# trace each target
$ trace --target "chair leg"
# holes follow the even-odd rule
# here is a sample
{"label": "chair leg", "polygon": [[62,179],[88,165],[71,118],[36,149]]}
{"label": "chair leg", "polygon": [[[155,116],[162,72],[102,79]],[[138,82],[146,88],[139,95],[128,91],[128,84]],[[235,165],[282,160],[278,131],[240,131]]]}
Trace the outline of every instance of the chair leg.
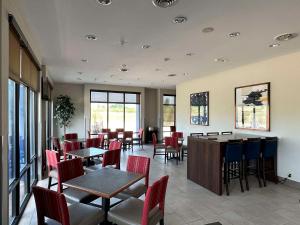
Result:
{"label": "chair leg", "polygon": [[159,225],[164,225],[164,219],[161,219],[159,223],[161,224]]}
{"label": "chair leg", "polygon": [[256,167],[257,171],[257,177],[259,184],[260,189],[262,186],[260,176],[260,161],[258,158],[256,163],[257,165],[257,169]]}
{"label": "chair leg", "polygon": [[246,190],[249,191],[249,187],[248,176],[248,163],[249,162],[245,161],[244,166],[244,174],[246,185]]}
{"label": "chair leg", "polygon": [[156,149],[154,147],[153,156],[153,160],[154,158],[156,153]]}
{"label": "chair leg", "polygon": [[165,165],[167,161],[167,152],[165,150]]}
{"label": "chair leg", "polygon": [[242,160],[239,164],[239,180],[242,193],[243,191],[244,193],[244,189],[242,181],[243,166],[243,164]]}
{"label": "chair leg", "polygon": [[229,180],[229,170],[228,163],[225,163],[226,177],[225,183],[226,189],[226,193],[228,197],[229,195],[229,188],[228,184]]}
{"label": "chair leg", "polygon": [[263,179],[264,187],[266,187],[266,180],[265,167],[265,161],[266,160],[262,159],[262,165]]}
{"label": "chair leg", "polygon": [[48,189],[52,188],[51,187],[52,176],[51,178],[49,175],[48,182]]}

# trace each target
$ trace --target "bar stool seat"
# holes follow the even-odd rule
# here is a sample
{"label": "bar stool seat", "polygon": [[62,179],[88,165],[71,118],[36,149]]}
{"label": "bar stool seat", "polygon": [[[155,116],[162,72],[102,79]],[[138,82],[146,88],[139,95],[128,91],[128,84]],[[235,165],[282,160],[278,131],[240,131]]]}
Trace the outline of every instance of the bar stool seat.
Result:
{"label": "bar stool seat", "polygon": [[131,197],[138,198],[147,192],[147,188],[144,182],[141,181],[134,184],[117,195],[116,198],[118,198],[122,200],[125,200]]}
{"label": "bar stool seat", "polygon": [[67,201],[67,202],[72,204],[77,203],[89,203],[97,199],[98,197],[94,195],[92,195],[86,192],[77,190],[72,188],[67,188],[63,190],[63,194],[64,194]]}
{"label": "bar stool seat", "polygon": [[[131,197],[112,208],[108,213],[108,220],[119,225],[140,225],[141,223],[144,205],[144,201],[134,198]],[[161,212],[157,206],[150,211],[149,216],[148,225],[156,225],[163,217],[162,213]]]}
{"label": "bar stool seat", "polygon": [[[79,203],[71,205],[68,208],[70,220],[70,225],[97,225],[103,220],[104,212],[98,208],[83,204]],[[52,219],[47,219],[46,222],[47,225],[58,225],[62,224]]]}

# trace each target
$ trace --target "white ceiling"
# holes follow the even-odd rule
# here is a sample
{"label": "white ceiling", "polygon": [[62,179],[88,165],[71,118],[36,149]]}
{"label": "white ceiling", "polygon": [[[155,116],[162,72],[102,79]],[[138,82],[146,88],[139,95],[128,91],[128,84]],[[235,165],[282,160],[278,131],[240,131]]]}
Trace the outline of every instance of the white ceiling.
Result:
{"label": "white ceiling", "polygon": [[[300,0],[180,0],[175,6],[165,9],[153,7],[152,0],[112,0],[112,4],[108,6],[99,6],[95,0],[19,0],[34,36],[40,43],[43,56],[43,63],[47,65],[54,80],[58,82],[83,83],[99,83],[136,86],[172,88],[182,81],[214,73],[231,68],[295,51],[300,50],[300,37],[283,43],[277,48],[268,48],[273,41],[274,36],[288,32],[300,32]],[[187,24],[173,24],[171,19],[182,14],[188,18]],[[84,38],[86,34],[95,34],[99,37],[97,41],[88,41]],[[230,61],[224,63],[215,63],[214,58],[224,57]],[[236,31],[241,32],[240,36],[236,38],[229,38],[228,34]],[[214,27],[215,31],[211,33],[203,33],[202,29],[206,27]],[[119,71],[122,64],[126,64],[129,69],[126,73]],[[141,49],[142,44],[151,44],[151,49]],[[123,46],[119,43],[122,38],[127,42]],[[81,58],[88,58],[88,63],[81,62]],[[163,61],[166,56],[172,59],[167,62]],[[170,77],[166,75],[176,73],[177,77]],[[190,52],[194,53],[193,57],[185,55]],[[82,76],[77,72],[83,72]]]}

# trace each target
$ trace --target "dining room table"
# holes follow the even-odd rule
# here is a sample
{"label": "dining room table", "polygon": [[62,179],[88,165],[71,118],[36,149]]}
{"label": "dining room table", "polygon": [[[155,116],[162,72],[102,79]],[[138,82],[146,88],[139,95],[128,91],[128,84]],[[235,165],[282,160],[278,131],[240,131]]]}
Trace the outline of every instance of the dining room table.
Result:
{"label": "dining room table", "polygon": [[132,185],[145,177],[145,175],[141,174],[134,173],[111,168],[102,168],[98,170],[78,177],[67,181],[63,183],[64,186],[89,193],[97,196],[102,198],[102,208],[104,212],[104,219],[101,225],[113,224],[108,221],[108,213],[110,209],[110,199],[114,197],[118,194]]}
{"label": "dining room table", "polygon": [[87,166],[88,166],[92,165],[91,158],[98,157],[100,157],[104,155],[108,150],[106,149],[96,148],[92,147],[90,148],[86,148],[78,150],[74,150],[66,153],[68,155],[73,157],[80,158],[87,161]]}

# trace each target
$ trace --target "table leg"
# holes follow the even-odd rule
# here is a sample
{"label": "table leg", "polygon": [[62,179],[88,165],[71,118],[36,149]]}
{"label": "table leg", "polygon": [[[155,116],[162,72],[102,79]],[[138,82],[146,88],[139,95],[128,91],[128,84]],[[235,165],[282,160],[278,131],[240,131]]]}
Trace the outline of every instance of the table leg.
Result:
{"label": "table leg", "polygon": [[100,224],[103,225],[112,225],[112,223],[108,221],[108,212],[110,208],[110,199],[108,198],[102,198],[102,209],[104,212],[104,219],[102,223]]}

